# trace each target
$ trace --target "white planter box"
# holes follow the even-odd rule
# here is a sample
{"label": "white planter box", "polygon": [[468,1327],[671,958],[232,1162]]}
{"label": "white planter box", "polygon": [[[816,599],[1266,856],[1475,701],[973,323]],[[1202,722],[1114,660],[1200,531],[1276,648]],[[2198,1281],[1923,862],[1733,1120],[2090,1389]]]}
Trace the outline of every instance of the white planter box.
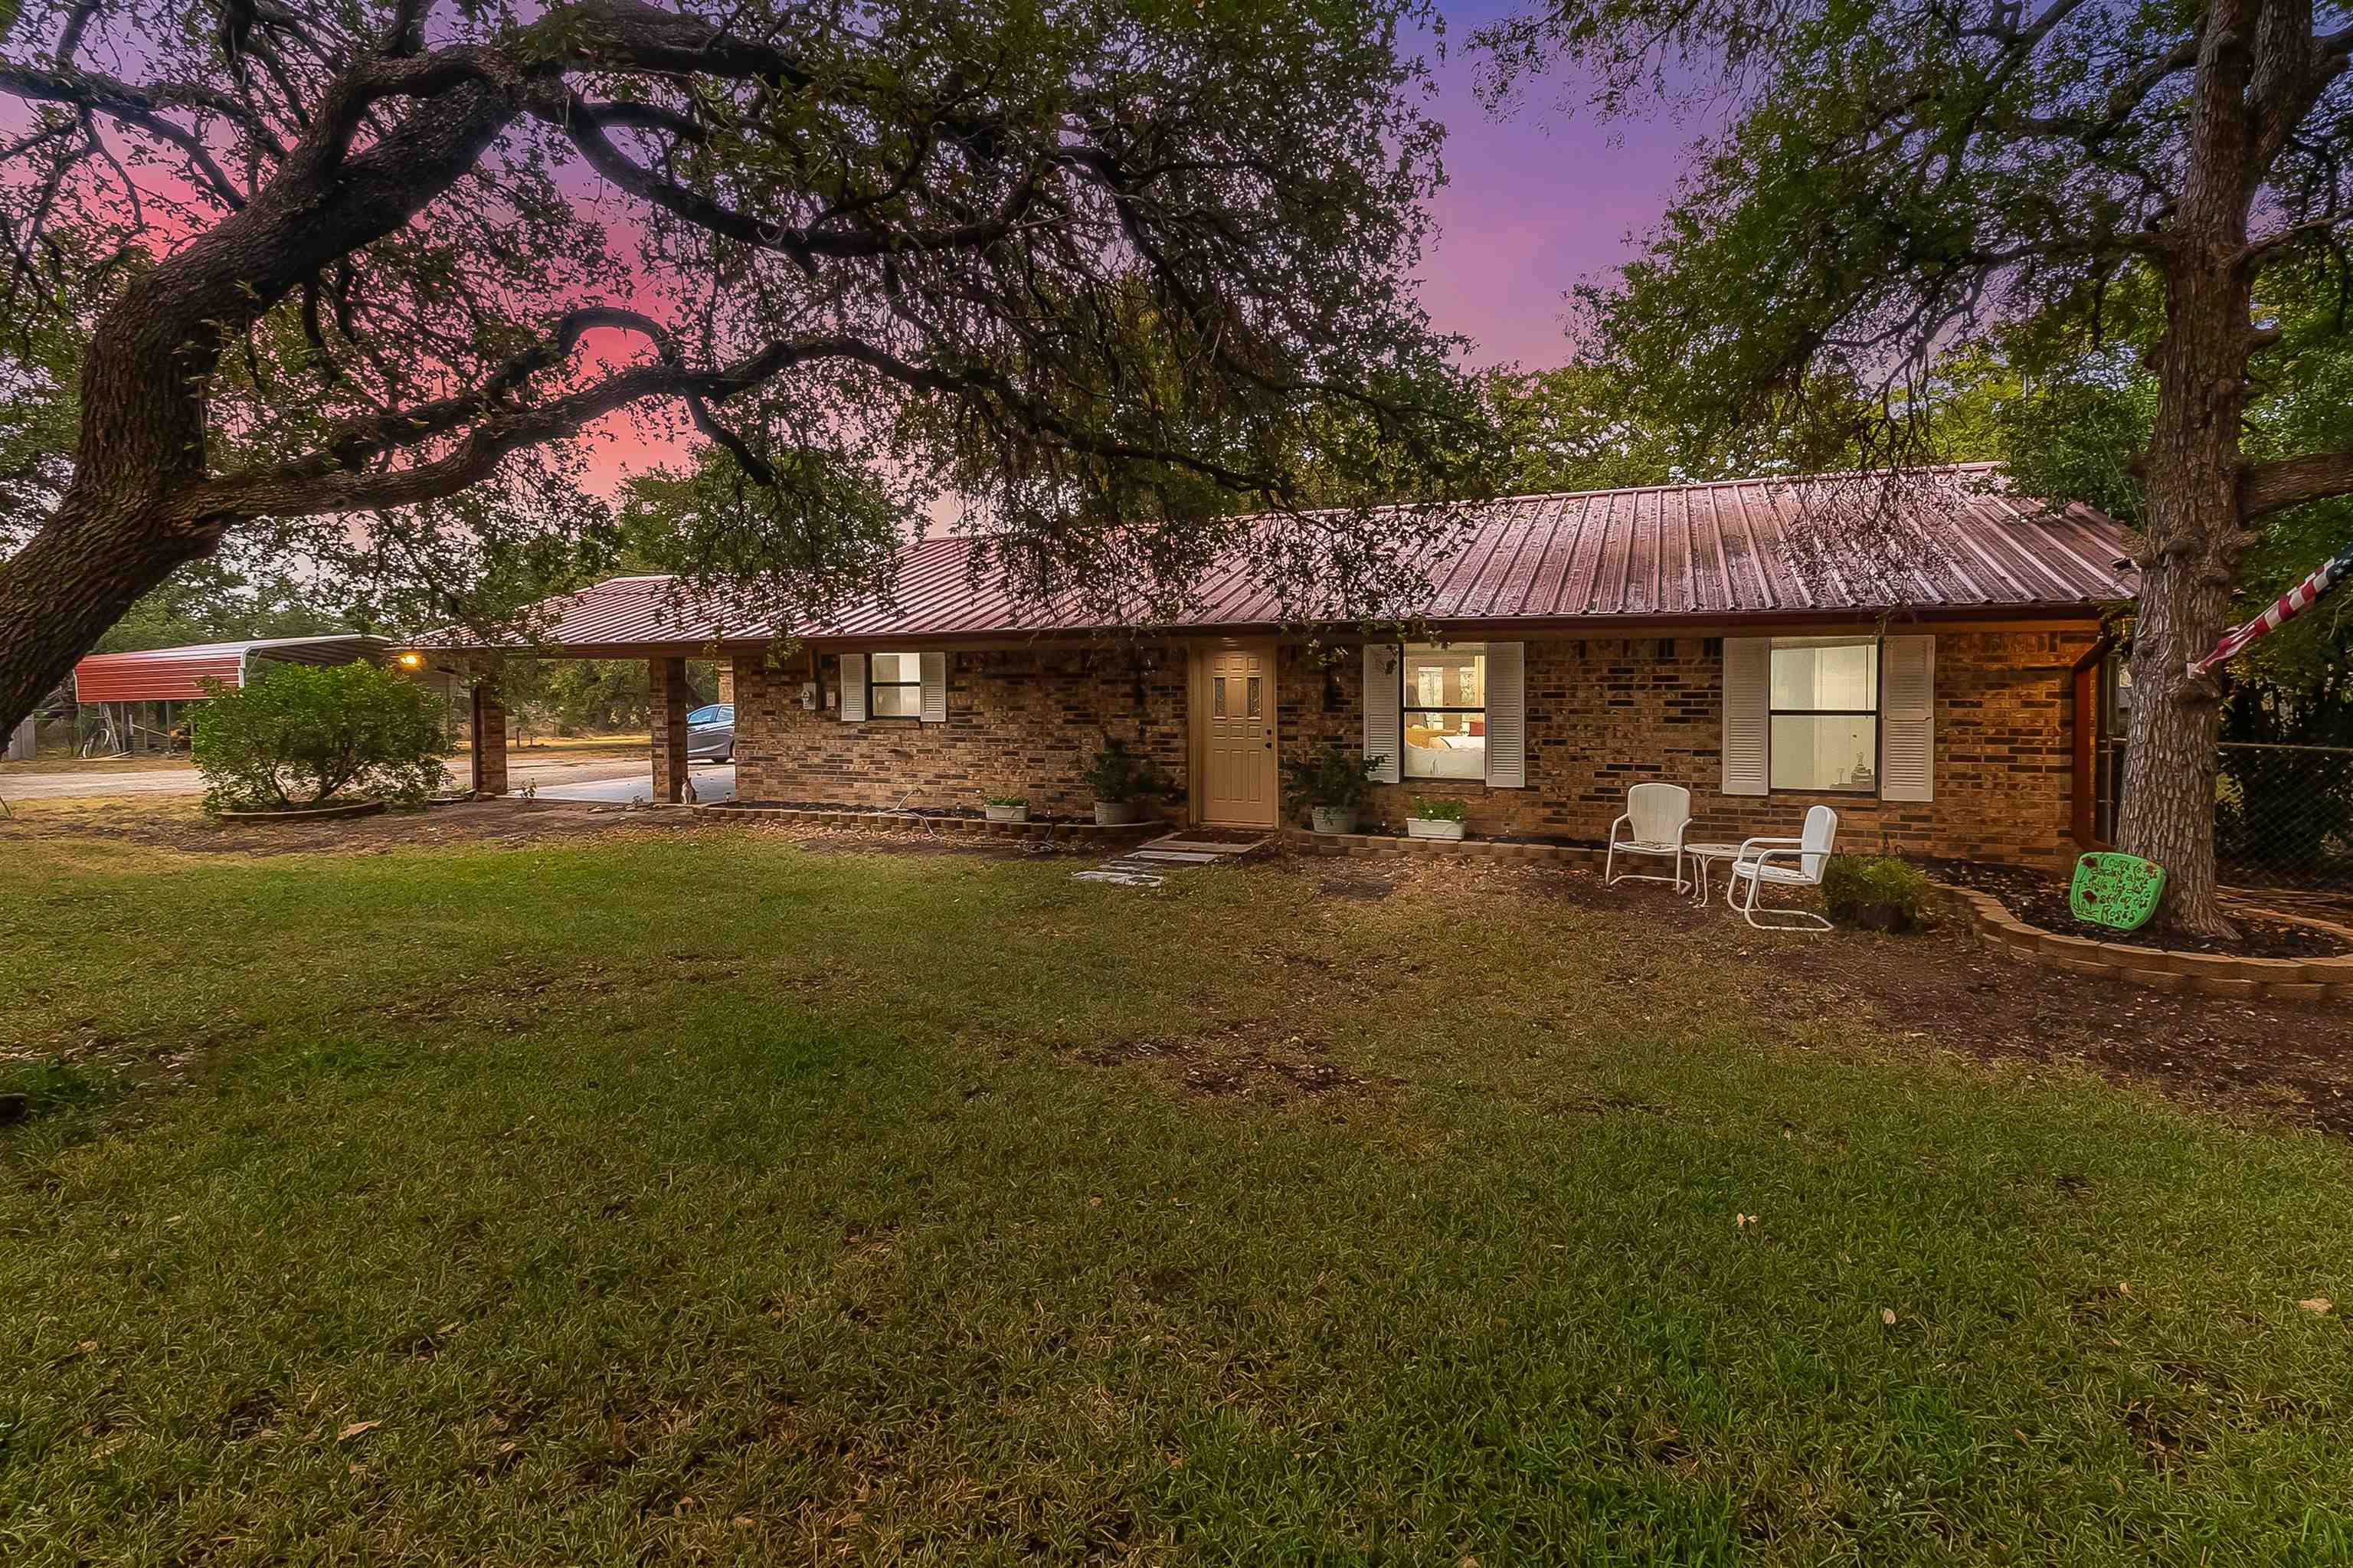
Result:
{"label": "white planter box", "polygon": [[984,807],[986,821],[995,823],[1025,823],[1029,819],[1028,805],[1009,806],[988,804]]}
{"label": "white planter box", "polygon": [[1440,821],[1409,817],[1407,822],[1409,836],[1417,839],[1460,841],[1464,838],[1467,823],[1457,821]]}

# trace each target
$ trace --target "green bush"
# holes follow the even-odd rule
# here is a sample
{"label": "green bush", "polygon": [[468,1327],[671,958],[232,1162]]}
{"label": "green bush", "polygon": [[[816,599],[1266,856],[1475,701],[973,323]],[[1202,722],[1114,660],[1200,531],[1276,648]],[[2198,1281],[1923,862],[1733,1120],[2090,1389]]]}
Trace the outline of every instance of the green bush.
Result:
{"label": "green bush", "polygon": [[195,714],[193,731],[194,761],[207,783],[206,810],[290,809],[323,804],[350,795],[417,805],[448,780],[438,757],[446,749],[437,701],[430,690],[396,672],[356,662],[341,667],[278,663],[239,689],[206,682],[209,699]]}
{"label": "green bush", "polygon": [[1383,757],[1363,758],[1345,745],[1334,742],[1311,758],[1288,760],[1282,764],[1286,800],[1295,809],[1302,806],[1328,810],[1345,810],[1360,806],[1369,793],[1375,776],[1387,759]]}
{"label": "green bush", "polygon": [[1467,822],[1468,802],[1459,799],[1417,797],[1411,814],[1415,819],[1430,821]]}
{"label": "green bush", "polygon": [[1821,891],[1831,917],[1841,923],[1873,929],[1905,931],[1925,924],[1931,887],[1928,878],[1915,867],[1894,858],[1833,855],[1825,869]]}
{"label": "green bush", "polygon": [[1103,749],[1092,758],[1082,778],[1092,792],[1092,799],[1111,805],[1161,797],[1170,792],[1173,786],[1152,758],[1129,751],[1124,740],[1108,737]]}

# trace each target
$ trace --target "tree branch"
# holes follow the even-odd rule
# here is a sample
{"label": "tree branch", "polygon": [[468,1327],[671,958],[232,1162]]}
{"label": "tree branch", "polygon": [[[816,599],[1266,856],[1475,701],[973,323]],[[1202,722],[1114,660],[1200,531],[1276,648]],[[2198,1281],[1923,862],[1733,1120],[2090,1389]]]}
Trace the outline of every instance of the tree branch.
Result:
{"label": "tree branch", "polygon": [[2250,520],[2303,503],[2353,493],[2353,451],[2309,454],[2253,465],[2242,476],[2241,492],[2245,516]]}

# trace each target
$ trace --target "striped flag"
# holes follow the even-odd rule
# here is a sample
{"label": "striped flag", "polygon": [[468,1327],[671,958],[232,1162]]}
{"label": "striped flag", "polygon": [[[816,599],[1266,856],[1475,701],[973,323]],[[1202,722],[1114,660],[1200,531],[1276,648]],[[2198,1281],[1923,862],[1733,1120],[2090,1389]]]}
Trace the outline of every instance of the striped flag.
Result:
{"label": "striped flag", "polygon": [[2255,617],[2225,634],[2209,655],[2189,664],[2189,675],[2202,675],[2221,665],[2249,645],[2314,604],[2333,587],[2353,576],[2353,546],[2348,546]]}

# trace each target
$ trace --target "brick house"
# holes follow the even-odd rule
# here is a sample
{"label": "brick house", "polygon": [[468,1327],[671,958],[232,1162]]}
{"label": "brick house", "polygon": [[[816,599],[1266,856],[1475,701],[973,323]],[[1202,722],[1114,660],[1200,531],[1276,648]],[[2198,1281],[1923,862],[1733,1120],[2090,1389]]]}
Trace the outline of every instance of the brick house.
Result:
{"label": "brick house", "polygon": [[[1155,758],[1182,787],[1166,814],[1189,822],[1264,830],[1282,822],[1277,763],[1334,743],[1382,761],[1370,819],[1397,823],[1419,795],[1463,800],[1473,832],[1600,842],[1631,783],[1662,779],[1694,791],[1696,838],[1792,832],[1810,804],[1835,805],[1850,847],[2056,863],[2089,835],[2091,699],[2105,609],[2131,597],[2120,526],[2082,506],[2054,514],[1973,483],[1938,487],[1915,520],[1913,554],[1891,570],[1835,562],[1801,571],[1800,484],[1772,480],[1509,499],[1478,505],[1411,618],[1413,641],[1347,626],[1284,626],[1270,597],[1230,580],[1208,585],[1200,618],[1141,632],[1076,625],[1018,607],[971,576],[968,541],[932,538],[914,548],[893,611],[869,606],[781,651],[759,630],[725,632],[679,609],[664,577],[618,578],[542,607],[551,631],[527,652],[653,661],[656,794],[675,800],[684,771],[685,657],[732,659],[739,800],[836,806],[976,808],[987,794],[1025,794],[1034,813],[1085,814],[1085,759],[1112,736]],[[502,791],[502,759],[480,787]]]}

